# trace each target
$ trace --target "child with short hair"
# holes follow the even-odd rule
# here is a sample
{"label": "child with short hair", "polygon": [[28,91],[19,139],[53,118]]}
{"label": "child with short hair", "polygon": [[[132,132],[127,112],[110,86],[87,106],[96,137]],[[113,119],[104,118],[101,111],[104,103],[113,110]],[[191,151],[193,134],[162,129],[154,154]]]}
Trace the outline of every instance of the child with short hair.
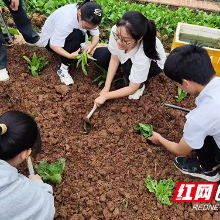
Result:
{"label": "child with short hair", "polygon": [[[220,180],[220,176],[218,169],[220,166],[220,110],[220,97],[219,93],[220,89],[220,78],[215,75],[215,71],[212,65],[211,60],[206,50],[196,45],[187,45],[176,48],[172,51],[165,62],[164,72],[168,77],[176,82],[177,86],[192,95],[197,95],[196,102],[196,108],[191,111],[187,115],[182,138],[179,143],[171,142],[164,138],[154,131],[152,137],[147,138],[155,144],[160,144],[167,148],[172,153],[176,154],[177,156],[174,163],[177,168],[182,172],[189,175],[207,180],[207,181],[216,182]],[[188,157],[189,153],[194,149],[196,151],[197,157]]]}
{"label": "child with short hair", "polygon": [[55,212],[54,203],[53,191],[50,185],[43,183],[39,175],[29,176],[29,179],[23,175],[18,173],[16,167],[26,159],[28,158],[32,151],[36,154],[41,150],[41,141],[38,128],[36,122],[27,114],[17,111],[9,111],[0,116],[0,205],[1,209],[0,220],[52,220]]}
{"label": "child with short hair", "polygon": [[72,62],[73,56],[78,55],[80,49],[80,44],[85,42],[86,34],[88,30],[92,37],[91,43],[84,51],[90,53],[93,49],[99,42],[99,30],[98,26],[101,22],[102,16],[103,15],[101,7],[98,3],[88,0],[77,4],[69,4],[58,9],[49,16],[46,21],[42,29],[41,38],[43,44],[49,51],[54,52],[61,55],[61,63],[58,67],[57,73],[61,80],[61,82],[71,86],[74,82],[69,72],[69,68]]}

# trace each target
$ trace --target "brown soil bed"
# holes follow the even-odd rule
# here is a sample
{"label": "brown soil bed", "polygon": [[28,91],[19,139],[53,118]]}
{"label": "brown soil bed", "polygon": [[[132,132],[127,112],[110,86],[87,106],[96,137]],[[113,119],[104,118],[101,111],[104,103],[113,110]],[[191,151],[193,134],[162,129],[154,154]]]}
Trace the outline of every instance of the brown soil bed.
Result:
{"label": "brown soil bed", "polygon": [[[53,186],[54,190],[56,212],[55,219],[89,219],[93,220],[97,219],[165,219],[212,219],[214,213],[214,219],[218,219],[218,213],[213,211],[192,211],[192,203],[176,203],[171,206],[163,205],[156,200],[154,194],[150,193],[146,187],[144,181],[147,175],[151,175],[152,179],[172,178],[175,182],[202,182],[201,180],[181,174],[173,165],[174,154],[172,155],[163,148],[147,143],[143,136],[135,132],[133,128],[137,123],[152,123],[155,129],[171,140],[178,141],[181,137],[186,113],[168,108],[163,106],[164,102],[177,104],[174,97],[177,92],[177,88],[165,75],[161,74],[147,82],[144,94],[140,100],[129,100],[125,98],[107,101],[103,106],[98,109],[91,120],[94,126],[91,132],[87,135],[83,134],[83,118],[92,108],[94,99],[98,96],[100,89],[92,82],[98,75],[98,70],[92,62],[88,68],[88,77],[84,76],[81,70],[73,68],[72,75],[75,83],[72,87],[62,86],[56,73],[59,57],[43,49],[17,45],[8,49],[8,69],[10,73],[10,81],[1,83],[1,107],[0,112],[1,114],[9,110],[19,110],[32,115],[38,124],[41,132],[43,143],[42,152],[36,157],[35,164],[42,160],[53,162],[62,157],[66,159],[66,166],[61,184]],[[25,55],[31,57],[36,50],[37,56],[44,56],[50,63],[38,78],[31,76],[26,61],[21,56]],[[194,97],[187,96],[181,103],[181,107],[194,108]],[[28,175],[25,163],[19,169],[21,173]]]}

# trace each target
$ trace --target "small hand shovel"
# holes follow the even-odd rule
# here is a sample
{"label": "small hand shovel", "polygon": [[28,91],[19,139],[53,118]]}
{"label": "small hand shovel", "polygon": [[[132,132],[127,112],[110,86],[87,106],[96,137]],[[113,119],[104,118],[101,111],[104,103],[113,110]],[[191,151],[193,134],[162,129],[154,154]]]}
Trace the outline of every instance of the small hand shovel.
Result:
{"label": "small hand shovel", "polygon": [[27,159],[27,164],[29,172],[31,176],[34,176],[35,174],[33,166],[30,155]]}
{"label": "small hand shovel", "polygon": [[90,119],[90,118],[96,110],[97,108],[97,107],[95,104],[93,108],[84,120],[83,126],[85,131],[85,133],[87,133],[88,134],[91,130],[92,124],[91,126]]}

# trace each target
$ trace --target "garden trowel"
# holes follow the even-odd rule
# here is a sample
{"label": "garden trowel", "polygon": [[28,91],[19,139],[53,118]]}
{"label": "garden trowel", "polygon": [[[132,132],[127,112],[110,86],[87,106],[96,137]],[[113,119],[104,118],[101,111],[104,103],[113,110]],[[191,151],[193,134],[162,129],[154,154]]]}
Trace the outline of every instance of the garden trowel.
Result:
{"label": "garden trowel", "polygon": [[87,135],[90,131],[92,126],[90,122],[90,119],[94,112],[96,111],[97,107],[95,104],[93,108],[84,120],[83,126],[85,131],[86,134],[87,132]]}

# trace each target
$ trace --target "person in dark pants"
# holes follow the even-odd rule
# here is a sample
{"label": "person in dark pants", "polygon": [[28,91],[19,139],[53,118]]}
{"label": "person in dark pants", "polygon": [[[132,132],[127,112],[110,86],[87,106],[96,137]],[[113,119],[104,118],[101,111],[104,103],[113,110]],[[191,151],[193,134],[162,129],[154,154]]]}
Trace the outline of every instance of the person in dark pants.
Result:
{"label": "person in dark pants", "polygon": [[[177,155],[174,164],[179,170],[185,174],[188,174],[192,176],[202,178],[208,181],[215,182],[220,181],[220,176],[218,170],[220,166],[220,110],[220,98],[219,94],[220,88],[220,78],[215,76],[215,71],[211,63],[210,57],[205,49],[195,45],[184,45],[186,46],[179,47],[173,50],[168,57],[165,63],[164,72],[168,77],[176,82],[177,86],[192,95],[197,95],[196,102],[196,108],[188,113],[186,117],[187,120],[184,127],[183,136],[179,143],[172,142],[162,137],[159,133],[153,132],[153,135],[147,139],[156,144],[161,144],[171,152]],[[194,149],[196,151],[197,157],[188,157],[189,153]]]}
{"label": "person in dark pants", "polygon": [[[156,28],[155,23],[147,18],[139,12],[135,11],[129,11],[123,15],[123,16],[111,30],[108,48],[97,48],[93,56],[97,60],[97,64],[108,70],[105,86],[101,92],[99,97],[95,100],[95,105],[100,106],[107,100],[128,96],[129,99],[139,99],[142,95],[145,88],[144,82],[150,77],[154,76],[162,72],[166,57],[164,49],[162,44],[156,36]],[[110,87],[113,79],[120,64],[122,65],[123,75],[125,83],[125,87],[114,91],[110,91]]]}
{"label": "person in dark pants", "polygon": [[101,22],[102,16],[102,11],[101,7],[98,3],[87,0],[77,4],[69,4],[60,8],[50,15],[46,21],[42,29],[41,38],[42,42],[47,49],[60,55],[61,55],[61,62],[58,68],[57,73],[60,78],[61,82],[71,86],[74,82],[69,72],[69,68],[72,62],[73,56],[78,55],[80,48],[82,43],[87,42],[86,37],[87,30],[89,31],[92,37],[91,43],[89,46],[85,45],[84,52],[90,53],[93,49],[99,42],[99,31],[98,26]]}
{"label": "person in dark pants", "polygon": [[[32,29],[31,21],[29,17],[27,16],[25,7],[24,6],[22,0],[3,0],[9,9],[13,17],[15,23],[18,29],[21,33],[29,46],[34,46],[43,47],[42,43],[41,43],[39,35]],[[6,44],[4,36],[0,27],[0,81],[5,81],[9,80],[9,77],[7,69],[6,71],[7,63],[7,57],[6,48],[5,44]]]}

